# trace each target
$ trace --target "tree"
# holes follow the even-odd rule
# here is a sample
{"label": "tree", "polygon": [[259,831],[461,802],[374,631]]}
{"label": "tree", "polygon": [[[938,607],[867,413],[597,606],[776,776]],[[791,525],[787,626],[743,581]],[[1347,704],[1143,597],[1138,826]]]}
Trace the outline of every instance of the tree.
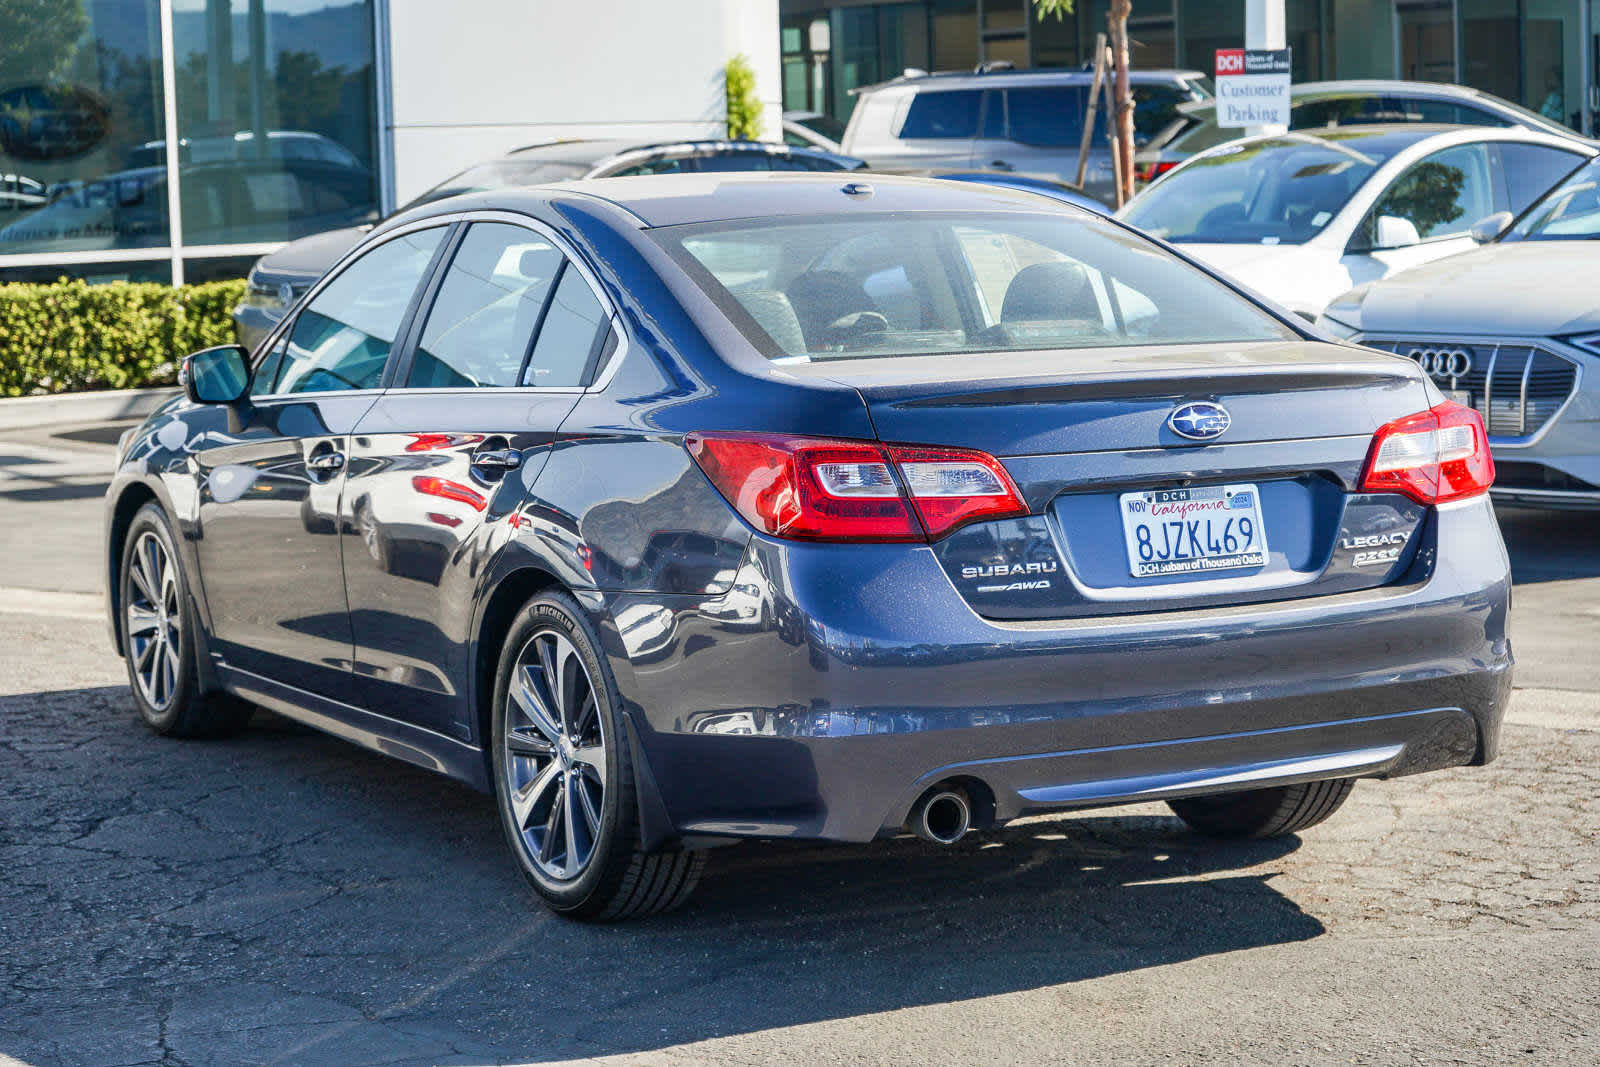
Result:
{"label": "tree", "polygon": [[[1131,8],[1131,0],[1111,0],[1107,18],[1114,68],[1113,94],[1114,100],[1111,120],[1112,150],[1118,158],[1121,181],[1117,196],[1119,204],[1133,195],[1133,106],[1129,73],[1129,54],[1127,23]],[[1036,16],[1041,22],[1047,15],[1060,19],[1074,12],[1074,0],[1033,0]]]}
{"label": "tree", "polygon": [[49,82],[64,76],[78,49],[79,41],[89,24],[82,0],[0,0],[0,89],[27,82]]}
{"label": "tree", "polygon": [[741,54],[729,59],[725,67],[725,88],[727,136],[734,140],[758,140],[762,131],[762,106],[756,90],[756,75],[747,58]]}

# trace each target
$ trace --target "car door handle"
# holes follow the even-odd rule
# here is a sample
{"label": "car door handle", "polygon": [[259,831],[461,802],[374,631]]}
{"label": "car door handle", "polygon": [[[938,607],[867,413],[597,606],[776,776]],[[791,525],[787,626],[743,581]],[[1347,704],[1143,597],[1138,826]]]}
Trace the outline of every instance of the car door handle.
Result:
{"label": "car door handle", "polygon": [[492,449],[480,451],[473,454],[470,461],[473,467],[482,471],[505,472],[519,467],[522,461],[522,451],[509,449]]}
{"label": "car door handle", "polygon": [[997,170],[1006,171],[1011,171],[1015,168],[1006,161],[997,159],[990,162],[990,167]]}
{"label": "car door handle", "polygon": [[306,465],[309,470],[320,473],[326,473],[338,471],[344,467],[346,460],[345,454],[338,452],[325,452],[313,456],[308,459]]}

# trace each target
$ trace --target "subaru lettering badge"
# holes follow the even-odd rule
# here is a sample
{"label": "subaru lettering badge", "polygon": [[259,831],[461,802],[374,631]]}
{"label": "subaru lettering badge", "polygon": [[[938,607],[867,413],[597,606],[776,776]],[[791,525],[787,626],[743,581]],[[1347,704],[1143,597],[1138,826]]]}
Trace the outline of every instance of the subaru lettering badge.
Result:
{"label": "subaru lettering badge", "polygon": [[1176,435],[1190,440],[1201,441],[1213,440],[1227,431],[1231,424],[1231,418],[1226,409],[1217,404],[1209,402],[1194,402],[1184,404],[1172,412],[1167,421],[1169,427]]}

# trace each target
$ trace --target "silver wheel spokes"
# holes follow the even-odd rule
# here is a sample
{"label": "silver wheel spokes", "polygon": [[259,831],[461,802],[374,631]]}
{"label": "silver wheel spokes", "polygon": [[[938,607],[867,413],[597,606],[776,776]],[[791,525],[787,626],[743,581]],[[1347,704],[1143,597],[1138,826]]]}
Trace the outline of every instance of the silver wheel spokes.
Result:
{"label": "silver wheel spokes", "polygon": [[163,544],[155,534],[146,532],[136,543],[129,564],[130,587],[125,608],[130,657],[134,675],[142,696],[152,708],[162,712],[171,704],[179,681],[181,658],[181,605],[176,569]]}
{"label": "silver wheel spokes", "polygon": [[550,630],[534,636],[522,649],[511,675],[504,742],[507,786],[512,815],[529,857],[549,878],[568,881],[583,872],[593,856],[600,832],[606,782],[606,738],[591,679],[573,643],[564,635]]}

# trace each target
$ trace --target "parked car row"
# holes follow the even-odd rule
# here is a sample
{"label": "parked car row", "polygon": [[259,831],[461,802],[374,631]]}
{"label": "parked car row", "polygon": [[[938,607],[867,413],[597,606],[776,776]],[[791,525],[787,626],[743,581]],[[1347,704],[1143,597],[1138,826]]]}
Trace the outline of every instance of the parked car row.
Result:
{"label": "parked car row", "polygon": [[[1399,306],[1455,274],[1456,266],[1404,274],[1492,242],[1556,184],[1600,154],[1600,147],[1524,108],[1461,86],[1389,81],[1313,83],[1294,86],[1289,131],[1242,139],[1216,126],[1208,79],[1193,71],[1145,71],[1133,76],[1141,173],[1154,179],[1118,216],[1309,321],[1337,300],[1342,310],[1320,320],[1331,333],[1351,333],[1338,317],[1364,299],[1384,301],[1389,277]],[[583,141],[534,146],[470,168],[415,199],[408,208],[464,193],[606,176],[759,170],[898,171],[1019,190],[1103,213],[1110,194],[1109,155],[1103,135],[1090,139],[1089,180],[1080,191],[1060,181],[1077,166],[1090,71],[988,71],[905,76],[864,88],[848,129],[817,113],[786,113],[783,145],[712,141],[641,146],[619,141]],[[1509,337],[1489,310],[1473,331],[1455,325],[1442,382],[1486,417],[1497,453],[1509,459],[1499,495],[1554,504],[1598,502],[1600,449],[1584,403],[1573,404],[1592,345],[1572,345],[1558,326],[1590,312],[1579,290],[1534,304],[1549,310],[1554,325],[1514,321],[1522,335],[1542,339],[1517,349],[1466,345],[1466,339]],[[362,225],[303,238],[257,263],[235,316],[241,341],[252,347],[278,323],[291,305],[367,232]],[[1424,324],[1397,322],[1356,336],[1434,366]],[[1495,279],[1501,261],[1491,252],[1472,276]],[[1520,223],[1494,249],[1523,241]],[[1585,248],[1557,258],[1565,258],[1587,265]],[[1549,464],[1535,458],[1565,449]]]}
{"label": "parked car row", "polygon": [[1574,173],[1501,234],[1478,249],[1358,287],[1333,302],[1318,323],[1332,334],[1414,359],[1447,396],[1478,411],[1485,421],[1496,462],[1495,496],[1510,502],[1541,507],[1600,507],[1600,286],[1600,164],[1597,160]]}

